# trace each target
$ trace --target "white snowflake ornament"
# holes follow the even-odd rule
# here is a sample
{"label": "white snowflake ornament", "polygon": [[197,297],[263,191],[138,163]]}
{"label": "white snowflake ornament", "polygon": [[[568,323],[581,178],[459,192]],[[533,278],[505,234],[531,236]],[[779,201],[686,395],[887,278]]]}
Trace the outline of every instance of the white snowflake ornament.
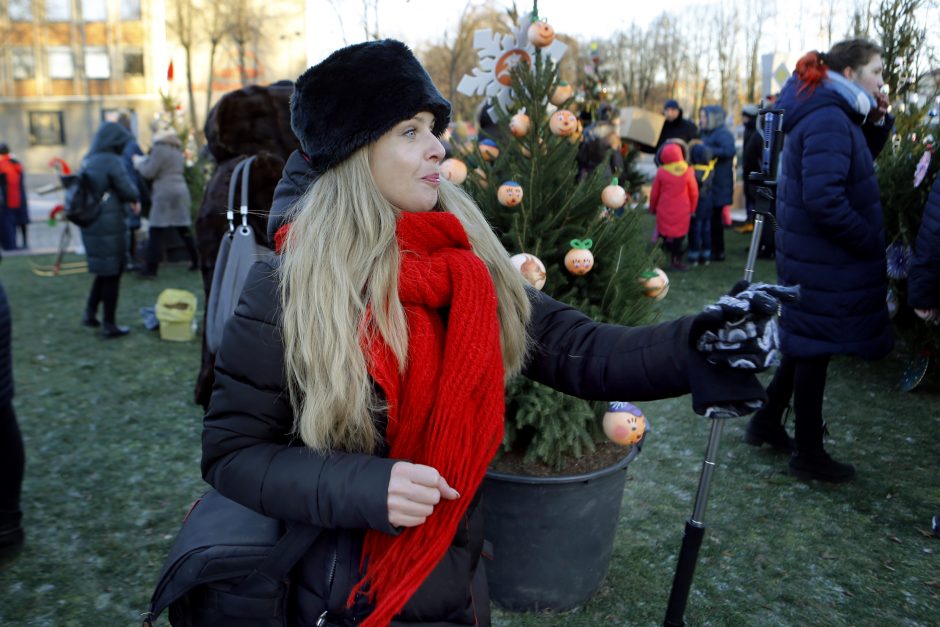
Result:
{"label": "white snowflake ornament", "polygon": [[[468,96],[481,95],[497,101],[506,110],[510,109],[515,98],[511,86],[510,70],[521,61],[531,65],[536,47],[529,42],[527,32],[532,22],[531,13],[526,13],[521,18],[514,31],[510,34],[495,33],[490,29],[481,29],[474,32],[474,46],[480,59],[478,67],[474,68],[472,75],[464,75],[457,88],[458,92]],[[558,63],[567,50],[567,45],[556,38],[552,44],[541,49],[543,54]],[[487,111],[491,118],[497,119],[496,106],[491,106]]]}

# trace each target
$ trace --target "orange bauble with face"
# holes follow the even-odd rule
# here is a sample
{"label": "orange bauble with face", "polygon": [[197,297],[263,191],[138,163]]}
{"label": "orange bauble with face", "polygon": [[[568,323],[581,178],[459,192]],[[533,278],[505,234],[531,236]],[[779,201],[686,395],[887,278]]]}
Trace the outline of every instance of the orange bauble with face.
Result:
{"label": "orange bauble with face", "polygon": [[646,418],[637,407],[629,403],[621,402],[610,403],[608,410],[603,417],[603,430],[608,439],[621,446],[632,446],[638,444],[642,439],[646,431]]}
{"label": "orange bauble with face", "polygon": [[510,133],[517,138],[525,136],[529,131],[531,123],[530,118],[524,113],[518,113],[511,118],[509,125]]}
{"label": "orange bauble with face", "polygon": [[562,109],[551,115],[550,122],[550,129],[553,134],[563,137],[567,137],[576,132],[578,121],[576,116],[570,111]]}
{"label": "orange bauble with face", "polygon": [[485,139],[479,142],[479,150],[484,160],[488,161],[492,161],[496,159],[500,152],[499,148],[493,140]]}
{"label": "orange bauble with face", "polygon": [[543,20],[532,22],[527,32],[528,39],[530,43],[537,47],[543,47],[551,45],[555,38],[555,32],[553,27]]}
{"label": "orange bauble with face", "polygon": [[443,177],[455,184],[461,184],[466,180],[468,173],[467,167],[462,160],[454,158],[449,158],[442,162],[440,168],[440,172]]}
{"label": "orange bauble with face", "polygon": [[592,239],[587,239],[583,240],[571,240],[572,249],[566,254],[564,262],[567,270],[571,273],[577,276],[582,276],[588,273],[593,268],[594,262],[594,258],[589,249],[592,245]]}
{"label": "orange bauble with face", "polygon": [[505,181],[499,188],[497,192],[497,198],[501,205],[508,207],[514,207],[520,204],[523,199],[523,189],[516,181]]}
{"label": "orange bauble with face", "polygon": [[570,99],[573,93],[573,88],[565,81],[560,81],[550,97],[550,101],[553,105],[561,107],[568,99]]}

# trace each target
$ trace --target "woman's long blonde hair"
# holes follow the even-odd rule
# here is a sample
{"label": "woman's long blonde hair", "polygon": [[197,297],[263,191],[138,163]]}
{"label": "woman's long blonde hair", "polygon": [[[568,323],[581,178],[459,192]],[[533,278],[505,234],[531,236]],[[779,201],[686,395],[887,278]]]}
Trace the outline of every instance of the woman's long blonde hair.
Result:
{"label": "woman's long blonde hair", "polygon": [[[333,449],[372,453],[380,441],[371,413],[382,409],[377,404],[362,348],[365,312],[370,304],[387,304],[369,307],[372,323],[395,355],[403,371],[408,353],[407,320],[398,296],[399,252],[395,229],[399,212],[382,197],[373,181],[369,161],[369,147],[364,147],[340,164],[322,174],[286,216],[291,226],[282,256],[280,295],[283,315],[282,336],[285,352],[285,369],[294,415],[294,431],[313,449],[323,452]],[[497,293],[503,357],[507,378],[520,371],[527,348],[526,326],[531,312],[520,274],[512,267],[507,254],[475,203],[463,190],[442,179],[439,191],[439,207],[460,219],[475,253],[488,267]]]}

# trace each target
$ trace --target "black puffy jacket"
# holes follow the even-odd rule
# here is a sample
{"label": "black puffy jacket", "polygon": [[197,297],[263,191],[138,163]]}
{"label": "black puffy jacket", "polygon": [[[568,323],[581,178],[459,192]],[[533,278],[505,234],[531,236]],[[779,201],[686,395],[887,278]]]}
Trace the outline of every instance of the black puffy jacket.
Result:
{"label": "black puffy jacket", "polygon": [[[285,382],[277,278],[277,261],[256,263],[249,276],[236,311],[226,327],[216,364],[215,385],[204,424],[202,469],[205,479],[227,497],[264,514],[290,522],[299,520],[325,529],[298,566],[295,608],[298,625],[313,625],[322,612],[329,609],[332,623],[353,624],[369,609],[360,605],[345,611],[346,596],[360,577],[359,564],[363,535],[368,528],[397,533],[388,521],[387,490],[393,460],[382,456],[336,452],[326,456],[316,454],[291,435],[293,416]],[[730,400],[762,398],[763,392],[753,375],[715,371],[688,347],[692,317],[648,327],[631,328],[595,323],[578,311],[530,289],[533,313],[529,331],[536,345],[523,374],[566,393],[590,399],[639,401],[681,395],[692,390],[695,407]],[[489,608],[474,608],[470,590],[482,548],[483,530],[479,495],[475,495],[447,554],[401,612],[393,625],[487,625]],[[380,429],[385,416],[376,416]]]}
{"label": "black puffy jacket", "polygon": [[930,192],[923,214],[921,226],[916,239],[915,252],[908,281],[908,302],[913,308],[928,309],[940,308],[940,175],[937,175]]}

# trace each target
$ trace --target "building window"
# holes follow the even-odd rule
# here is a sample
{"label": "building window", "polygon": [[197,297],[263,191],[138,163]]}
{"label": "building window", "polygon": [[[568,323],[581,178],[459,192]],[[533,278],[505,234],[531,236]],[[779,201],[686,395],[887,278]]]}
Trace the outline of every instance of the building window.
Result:
{"label": "building window", "polygon": [[106,0],[81,0],[81,9],[83,22],[98,22],[107,21],[107,9]]}
{"label": "building window", "polygon": [[8,12],[10,20],[15,22],[22,21],[32,21],[33,17],[32,4],[32,0],[8,0]]}
{"label": "building window", "polygon": [[144,76],[144,56],[142,51],[125,51],[123,56],[124,60],[123,74],[126,76]]}
{"label": "building window", "polygon": [[121,0],[121,20],[139,20],[141,17],[141,0]]}
{"label": "building window", "polygon": [[12,73],[14,80],[27,80],[35,77],[35,58],[31,49],[23,48],[14,48],[12,51]]}
{"label": "building window", "polygon": [[102,48],[87,48],[84,53],[85,71],[86,78],[91,79],[107,79],[111,77],[110,60],[106,49]]}
{"label": "building window", "polygon": [[60,111],[28,111],[29,121],[29,138],[30,144],[34,146],[41,145],[65,145],[65,139],[63,121],[63,113]]}
{"label": "building window", "polygon": [[71,21],[71,0],[45,0],[45,16],[47,21]]}
{"label": "building window", "polygon": [[49,48],[47,53],[48,63],[48,74],[51,79],[70,79],[74,77],[74,59],[71,49],[63,47],[57,48]]}

